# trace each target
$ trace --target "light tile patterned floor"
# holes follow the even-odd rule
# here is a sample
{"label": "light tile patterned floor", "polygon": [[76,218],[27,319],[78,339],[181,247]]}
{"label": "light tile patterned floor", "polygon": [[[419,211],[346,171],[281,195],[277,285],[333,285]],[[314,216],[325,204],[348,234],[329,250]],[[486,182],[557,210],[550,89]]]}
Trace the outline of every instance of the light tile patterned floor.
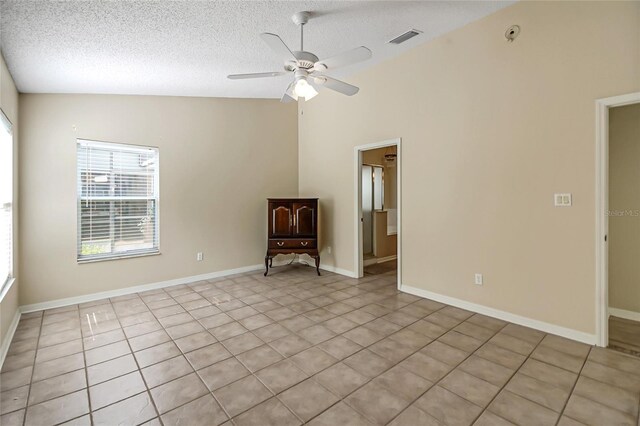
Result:
{"label": "light tile patterned floor", "polygon": [[396,291],[393,275],[372,275],[358,281],[329,273],[317,278],[312,268],[293,266],[275,269],[268,278],[257,272],[23,315],[1,373],[1,425],[97,424],[198,425],[293,425],[308,422],[313,425],[358,425],[381,424],[404,425],[580,425],[637,425],[640,394],[640,359],[585,345]]}

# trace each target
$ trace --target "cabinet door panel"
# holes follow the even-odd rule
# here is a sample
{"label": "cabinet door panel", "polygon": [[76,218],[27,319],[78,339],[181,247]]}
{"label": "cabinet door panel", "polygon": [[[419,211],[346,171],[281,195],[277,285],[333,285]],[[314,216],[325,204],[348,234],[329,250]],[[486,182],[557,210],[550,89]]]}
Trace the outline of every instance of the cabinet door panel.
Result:
{"label": "cabinet door panel", "polygon": [[316,235],[316,203],[293,203],[293,213],[294,217],[293,236],[312,236]]}
{"label": "cabinet door panel", "polygon": [[291,236],[292,216],[291,204],[287,203],[270,203],[269,208],[270,212],[269,229],[270,235],[277,236]]}

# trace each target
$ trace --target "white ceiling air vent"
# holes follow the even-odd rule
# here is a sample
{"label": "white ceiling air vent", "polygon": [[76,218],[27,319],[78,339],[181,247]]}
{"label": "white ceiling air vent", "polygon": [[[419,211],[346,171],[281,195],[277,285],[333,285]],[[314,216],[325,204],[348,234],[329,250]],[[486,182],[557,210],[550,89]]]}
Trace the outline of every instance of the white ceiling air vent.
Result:
{"label": "white ceiling air vent", "polygon": [[422,31],[414,29],[412,29],[396,37],[388,42],[390,44],[394,44],[398,45],[405,42],[414,37],[417,36],[422,33]]}

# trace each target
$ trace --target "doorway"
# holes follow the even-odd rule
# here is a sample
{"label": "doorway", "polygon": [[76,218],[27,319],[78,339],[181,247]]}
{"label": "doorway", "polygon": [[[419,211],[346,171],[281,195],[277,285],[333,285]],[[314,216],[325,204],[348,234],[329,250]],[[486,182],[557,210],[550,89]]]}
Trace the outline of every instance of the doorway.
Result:
{"label": "doorway", "polygon": [[640,92],[627,95],[597,100],[597,186],[596,192],[597,214],[597,265],[596,326],[598,345],[640,356],[640,265],[637,261],[640,251]]}
{"label": "doorway", "polygon": [[400,287],[401,267],[400,257],[401,247],[401,139],[393,139],[385,141],[354,147],[355,169],[355,243],[355,255],[356,275],[360,277],[372,275],[396,276],[398,287]]}

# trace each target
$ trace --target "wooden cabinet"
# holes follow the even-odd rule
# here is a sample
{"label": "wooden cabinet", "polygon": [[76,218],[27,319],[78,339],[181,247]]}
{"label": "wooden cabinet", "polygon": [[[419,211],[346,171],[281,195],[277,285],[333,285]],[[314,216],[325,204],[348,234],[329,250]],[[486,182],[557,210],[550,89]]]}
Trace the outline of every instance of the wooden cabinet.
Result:
{"label": "wooden cabinet", "polygon": [[265,257],[265,277],[272,264],[272,258],[279,254],[307,254],[315,259],[316,271],[320,276],[319,267],[320,260],[317,241],[318,215],[318,199],[268,199],[268,232],[267,253]]}

